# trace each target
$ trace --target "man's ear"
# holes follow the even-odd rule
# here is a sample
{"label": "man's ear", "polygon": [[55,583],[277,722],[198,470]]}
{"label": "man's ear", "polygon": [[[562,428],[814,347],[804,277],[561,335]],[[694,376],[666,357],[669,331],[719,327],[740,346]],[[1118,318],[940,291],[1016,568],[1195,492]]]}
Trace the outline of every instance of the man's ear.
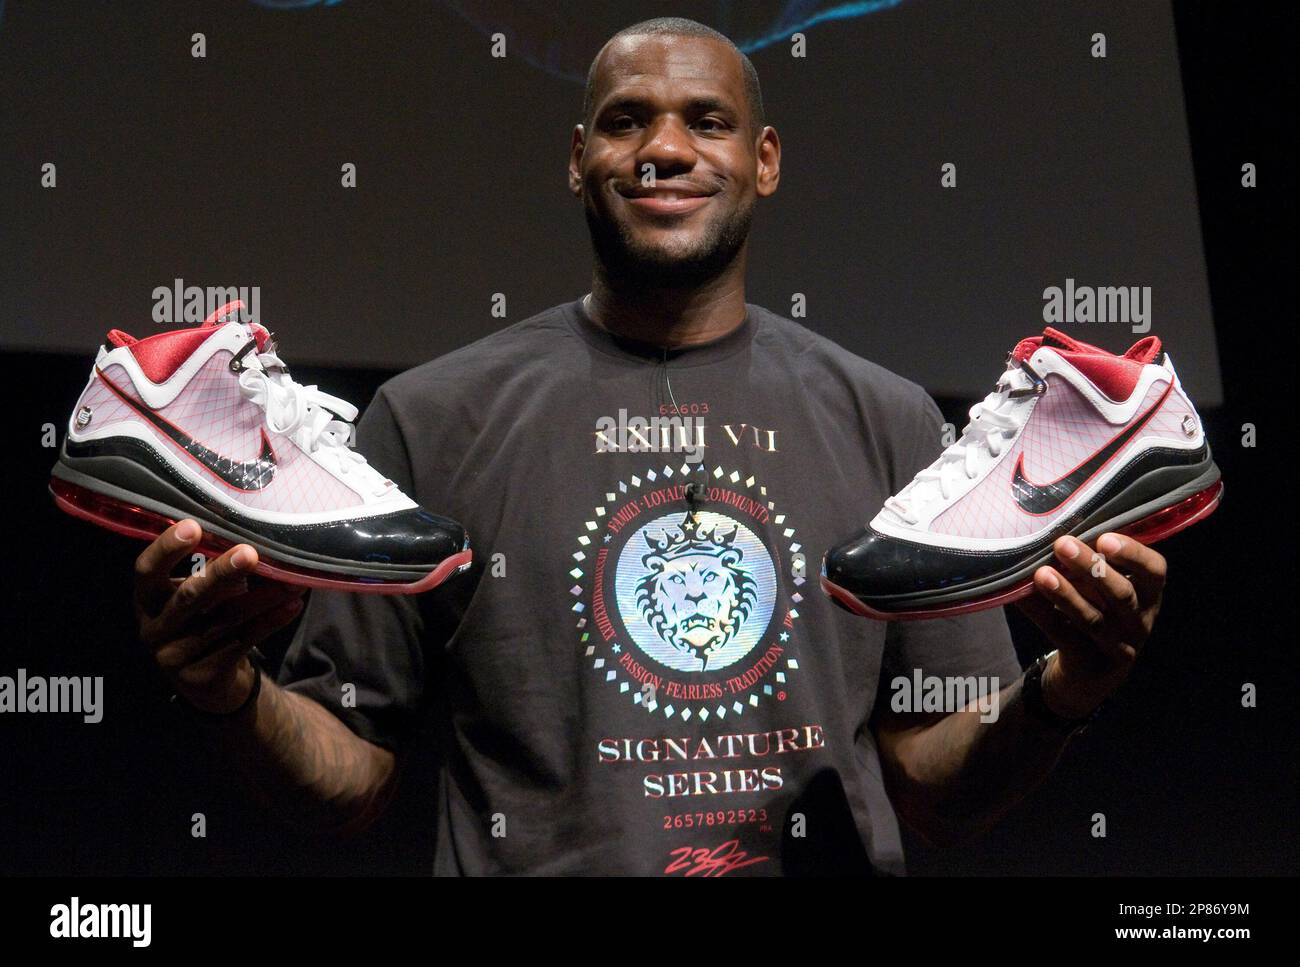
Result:
{"label": "man's ear", "polygon": [[585,126],[578,123],[573,130],[568,168],[568,179],[569,189],[575,197],[581,197],[582,193],[581,168],[581,163],[585,147]]}
{"label": "man's ear", "polygon": [[759,136],[756,147],[757,165],[756,194],[760,197],[769,197],[775,193],[779,184],[780,172],[781,148],[779,136],[774,127],[765,126]]}

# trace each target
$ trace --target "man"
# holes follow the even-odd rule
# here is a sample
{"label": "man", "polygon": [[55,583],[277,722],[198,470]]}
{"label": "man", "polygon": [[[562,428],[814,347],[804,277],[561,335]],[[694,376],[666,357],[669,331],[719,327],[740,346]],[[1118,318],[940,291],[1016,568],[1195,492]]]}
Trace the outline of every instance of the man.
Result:
{"label": "man", "polygon": [[[897,814],[932,842],[950,842],[989,826],[1050,770],[1071,731],[1124,680],[1158,610],[1164,559],[1132,539],[1107,534],[1096,542],[1113,566],[1093,578],[1084,546],[1068,537],[1056,543],[1058,566],[1040,568],[1027,610],[1058,649],[1027,692],[1001,610],[941,621],[883,624],[842,613],[816,588],[816,563],[937,454],[941,415],[922,389],[743,299],[751,210],[779,186],[781,142],[764,118],[754,67],[726,38],[691,21],[660,18],[617,33],[592,62],[583,121],[573,132],[568,184],[585,209],[596,255],[591,293],[398,376],[381,387],[358,429],[367,457],[420,503],[466,524],[477,559],[472,574],[419,598],[315,593],[276,683],[256,685],[248,650],[297,614],[299,589],[246,582],[257,552],[241,544],[183,583],[167,577],[199,537],[194,521],[180,521],[139,556],[137,601],[143,639],[265,803],[298,822],[347,832],[367,825],[390,800],[411,735],[431,719],[443,756],[435,873],[612,873],[696,875],[903,871]],[[891,710],[889,682],[923,676],[986,676],[1000,692],[996,720],[974,708],[926,713]]]}

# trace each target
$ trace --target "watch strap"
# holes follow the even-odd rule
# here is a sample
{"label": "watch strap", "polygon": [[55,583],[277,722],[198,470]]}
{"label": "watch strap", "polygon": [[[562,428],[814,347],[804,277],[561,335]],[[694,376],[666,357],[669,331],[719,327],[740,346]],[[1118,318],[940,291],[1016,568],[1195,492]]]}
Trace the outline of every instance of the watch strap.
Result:
{"label": "watch strap", "polygon": [[1061,716],[1048,707],[1043,695],[1042,684],[1042,676],[1049,662],[1057,652],[1053,651],[1040,657],[1023,673],[1022,694],[1026,710],[1030,716],[1040,723],[1063,735],[1070,735],[1082,730],[1097,717],[1105,703],[1099,705],[1089,714],[1079,719],[1072,719]]}

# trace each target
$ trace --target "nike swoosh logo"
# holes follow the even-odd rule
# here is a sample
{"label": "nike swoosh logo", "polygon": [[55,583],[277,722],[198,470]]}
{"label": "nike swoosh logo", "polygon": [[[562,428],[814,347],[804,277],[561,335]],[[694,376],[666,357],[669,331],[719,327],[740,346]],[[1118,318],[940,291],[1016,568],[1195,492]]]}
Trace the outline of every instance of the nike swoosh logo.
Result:
{"label": "nike swoosh logo", "polygon": [[261,448],[258,457],[252,460],[237,461],[224,456],[203,445],[152,409],[131,398],[97,367],[96,372],[108,387],[124,402],[167,437],[204,468],[230,487],[244,491],[259,491],[270,484],[276,472],[277,461],[265,429],[261,427]]}
{"label": "nike swoosh logo", "polygon": [[1036,516],[1046,515],[1058,509],[1095,475],[1124,447],[1151,418],[1164,402],[1173,387],[1171,381],[1158,400],[1144,413],[1072,471],[1052,482],[1039,485],[1025,478],[1023,471],[1024,453],[1020,452],[1011,482],[1012,494],[1017,504],[1025,513]]}

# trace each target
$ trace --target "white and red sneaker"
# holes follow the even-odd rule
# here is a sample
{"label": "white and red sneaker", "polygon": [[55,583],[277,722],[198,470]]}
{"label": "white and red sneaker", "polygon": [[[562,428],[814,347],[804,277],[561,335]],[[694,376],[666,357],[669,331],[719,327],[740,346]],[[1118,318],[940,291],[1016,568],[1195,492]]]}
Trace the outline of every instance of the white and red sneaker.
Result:
{"label": "white and red sneaker", "polygon": [[359,592],[414,593],[428,590],[470,565],[471,552],[462,526],[422,509],[351,447],[357,409],[345,401],[293,381],[265,327],[240,321],[238,300],[215,311],[202,325],[137,339],[117,329],[109,331],[72,418],[49,486],[60,509],[120,533],[151,540],[182,517],[196,518],[204,532],[203,551],[213,555],[243,541],[259,550],[258,572],[289,583]]}
{"label": "white and red sneaker", "polygon": [[1198,417],[1157,337],[1146,336],[1120,357],[1049,328],[1042,335],[1022,340],[1013,350],[994,393],[973,408],[962,437],[885,505],[863,534],[830,550],[823,561],[821,585],[839,604],[861,615],[888,620],[927,618],[991,608],[1030,594],[1034,571],[1053,557],[1053,542],[1067,533],[1087,542],[1107,531],[1123,532],[1150,544],[1207,517],[1220,502],[1223,486]]}

